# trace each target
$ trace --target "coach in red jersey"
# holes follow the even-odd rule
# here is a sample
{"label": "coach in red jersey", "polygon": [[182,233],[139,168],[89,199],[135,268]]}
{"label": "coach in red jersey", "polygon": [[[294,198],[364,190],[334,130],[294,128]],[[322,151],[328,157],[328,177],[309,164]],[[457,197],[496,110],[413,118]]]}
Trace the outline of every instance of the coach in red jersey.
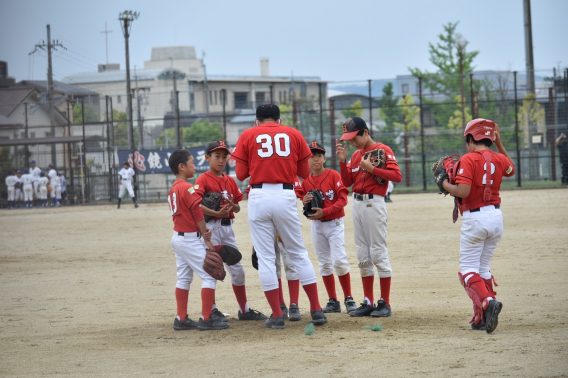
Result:
{"label": "coach in red jersey", "polygon": [[256,111],[255,127],[245,130],[241,135],[232,156],[236,161],[236,173],[239,180],[243,181],[250,176],[250,191],[248,205],[248,215],[253,243],[258,257],[259,273],[262,286],[273,313],[265,323],[266,328],[281,329],[285,327],[283,313],[279,302],[278,281],[275,269],[275,234],[279,234],[310,301],[312,320],[315,325],[325,324],[327,319],[319,303],[315,271],[302,240],[301,225],[298,214],[294,185],[298,176],[305,179],[309,173],[308,159],[313,155],[300,132],[292,128],[281,125],[280,110],[276,105],[266,104],[258,107]]}

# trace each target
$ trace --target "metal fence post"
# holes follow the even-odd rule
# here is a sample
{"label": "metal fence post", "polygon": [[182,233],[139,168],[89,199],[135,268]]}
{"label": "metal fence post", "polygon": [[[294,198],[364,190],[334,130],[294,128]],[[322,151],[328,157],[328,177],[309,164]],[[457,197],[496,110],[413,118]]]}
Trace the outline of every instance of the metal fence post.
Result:
{"label": "metal fence post", "polygon": [[330,127],[331,145],[331,149],[332,157],[331,155],[332,164],[332,168],[333,170],[337,170],[337,166],[336,145],[336,134],[335,125],[334,104],[334,100],[330,99],[329,101],[330,121]]}
{"label": "metal fence post", "polygon": [[323,114],[322,95],[322,83],[318,83],[319,95],[319,108],[320,128],[320,138],[322,146],[324,145],[323,126]]}
{"label": "metal fence post", "polygon": [[551,180],[556,182],[556,167],[555,160],[556,162],[555,150],[556,146],[555,145],[555,130],[553,127],[555,123],[554,110],[554,100],[553,87],[549,87],[549,127],[547,131],[549,141],[550,155]]}
{"label": "metal fence post", "polygon": [[426,161],[425,157],[424,134],[424,127],[423,108],[422,85],[422,77],[419,77],[419,89],[420,111],[420,126],[421,144],[422,162],[423,184],[423,190],[427,190],[426,173]]}
{"label": "metal fence post", "polygon": [[373,128],[372,109],[372,90],[371,85],[372,81],[370,78],[368,81],[369,105],[369,109],[370,125],[369,123],[370,131],[370,135],[372,139],[373,137]]}
{"label": "metal fence post", "polygon": [[514,71],[514,88],[515,110],[515,123],[516,141],[517,163],[517,177],[518,187],[521,187],[522,183],[521,172],[521,159],[520,155],[519,136],[518,112],[517,87],[517,71]]}

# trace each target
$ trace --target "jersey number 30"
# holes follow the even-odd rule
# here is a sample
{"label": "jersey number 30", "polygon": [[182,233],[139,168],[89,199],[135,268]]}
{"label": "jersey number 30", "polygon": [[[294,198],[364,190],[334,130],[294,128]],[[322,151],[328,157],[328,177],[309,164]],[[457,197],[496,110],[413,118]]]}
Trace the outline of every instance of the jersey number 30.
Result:
{"label": "jersey number 30", "polygon": [[272,156],[275,151],[277,155],[282,157],[286,157],[290,155],[290,138],[288,134],[282,133],[276,133],[273,138],[268,134],[262,134],[258,135],[256,139],[256,143],[261,144],[261,148],[257,150],[258,155],[262,158],[268,158]]}
{"label": "jersey number 30", "polygon": [[173,194],[173,199],[171,198],[172,196],[168,195],[168,201],[170,209],[171,214],[172,216],[176,213],[178,208],[177,205],[177,198],[175,191]]}

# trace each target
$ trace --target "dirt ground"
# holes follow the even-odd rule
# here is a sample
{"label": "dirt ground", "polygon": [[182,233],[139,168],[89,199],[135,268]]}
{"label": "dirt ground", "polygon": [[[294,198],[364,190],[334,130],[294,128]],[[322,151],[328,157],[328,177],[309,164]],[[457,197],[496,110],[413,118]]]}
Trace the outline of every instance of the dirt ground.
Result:
{"label": "dirt ground", "polygon": [[[568,376],[568,190],[508,191],[502,193],[505,232],[491,265],[499,286],[497,290],[504,305],[497,330],[492,334],[469,329],[471,303],[458,281],[459,225],[451,222],[452,199],[432,194],[395,195],[389,206],[389,251],[394,271],[391,297],[392,317],[383,319],[353,318],[344,313],[328,315],[329,323],[316,329],[314,336],[303,335],[310,318],[308,312],[302,311],[302,322],[287,322],[285,330],[268,330],[259,322],[240,322],[235,319],[238,308],[228,279],[218,285],[217,302],[221,310],[232,314],[229,330],[204,332],[196,331],[175,332],[172,328],[175,312],[175,259],[170,247],[172,223],[167,204],[142,205],[135,210],[129,202],[120,211],[111,205],[54,209],[1,211],[0,216],[0,376],[209,376],[327,376],[348,377],[370,375],[394,377],[421,376]],[[250,265],[251,242],[245,204],[235,223],[237,240],[244,254],[250,307],[269,314],[270,310],[261,289],[257,272]],[[346,209],[346,237],[355,301],[362,301],[362,288],[354,251],[350,205]],[[190,291],[190,317],[196,320],[200,315],[199,278]],[[302,218],[305,242],[315,267],[308,221]],[[362,326],[380,323],[385,328],[380,332],[369,331]],[[308,300],[302,290],[299,303],[302,310],[308,309]],[[324,303],[328,300],[319,278],[320,300]]]}

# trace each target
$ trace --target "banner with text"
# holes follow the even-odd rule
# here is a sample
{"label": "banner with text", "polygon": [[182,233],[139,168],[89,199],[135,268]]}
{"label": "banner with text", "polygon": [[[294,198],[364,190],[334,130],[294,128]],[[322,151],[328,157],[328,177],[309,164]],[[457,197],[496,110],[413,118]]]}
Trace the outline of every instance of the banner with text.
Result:
{"label": "banner with text", "polygon": [[[169,167],[168,162],[169,157],[176,150],[172,149],[163,149],[161,150],[145,150],[135,151],[133,158],[131,150],[118,150],[118,158],[121,165],[126,161],[128,161],[132,168],[135,168],[139,174],[172,173]],[[196,148],[189,148],[188,150],[193,155],[197,173],[198,172],[204,172],[209,170],[209,165],[205,157],[206,147],[198,147]],[[235,164],[235,160],[229,159],[228,164],[230,170],[234,170]]]}

